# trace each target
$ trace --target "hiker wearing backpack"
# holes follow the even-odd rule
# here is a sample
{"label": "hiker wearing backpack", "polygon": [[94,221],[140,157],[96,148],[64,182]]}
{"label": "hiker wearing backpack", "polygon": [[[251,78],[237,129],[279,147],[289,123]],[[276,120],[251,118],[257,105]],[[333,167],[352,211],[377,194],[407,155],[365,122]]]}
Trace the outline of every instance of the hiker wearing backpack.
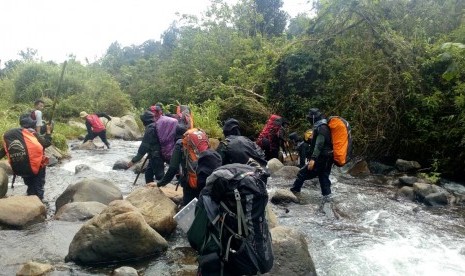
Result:
{"label": "hiker wearing backpack", "polygon": [[274,114],[272,114],[265,125],[258,138],[257,139],[256,143],[264,150],[266,159],[268,161],[274,158],[278,158],[279,156],[280,146],[285,152],[288,147],[285,135],[285,127],[289,124],[282,117]]}
{"label": "hiker wearing backpack", "polygon": [[304,181],[313,178],[318,177],[323,198],[323,201],[331,199],[331,182],[329,177],[333,163],[333,146],[331,140],[331,134],[326,117],[318,108],[311,108],[307,117],[308,121],[313,125],[313,138],[311,142],[310,151],[311,153],[309,162],[301,168],[297,175],[297,177],[290,189],[293,192],[300,192]]}
{"label": "hiker wearing backpack", "polygon": [[84,139],[83,143],[85,143],[90,140],[92,141],[95,137],[99,137],[103,143],[107,146],[108,149],[110,149],[110,145],[107,139],[106,132],[106,128],[102,121],[101,122],[100,117],[104,117],[109,121],[111,121],[111,117],[107,115],[108,114],[102,112],[93,114],[88,114],[87,112],[83,111],[81,112],[80,113],[80,118],[84,119],[87,131],[87,134]]}
{"label": "hiker wearing backpack", "polygon": [[223,128],[223,132],[225,139],[218,145],[217,152],[221,155],[223,165],[235,163],[246,164],[249,160],[251,158],[258,162],[262,167],[266,167],[267,163],[264,152],[257,144],[246,137],[241,135],[239,128],[239,123],[235,118],[230,118],[225,121]]}
{"label": "hiker wearing backpack", "polygon": [[142,141],[138,149],[137,153],[131,160],[128,164],[128,169],[138,162],[147,154],[146,160],[148,160],[148,164],[145,170],[145,180],[146,184],[149,183],[154,182],[155,179],[158,180],[162,179],[164,175],[164,161],[161,155],[161,147],[157,132],[155,123],[152,123],[148,125],[147,124]]}
{"label": "hiker wearing backpack", "polygon": [[23,114],[20,118],[20,124],[21,128],[10,129],[3,135],[4,145],[0,150],[0,159],[7,155],[14,174],[12,186],[17,175],[22,177],[27,188],[27,195],[36,195],[39,199],[43,201],[44,195],[44,190],[46,171],[46,167],[48,160],[44,153],[45,148],[50,146],[52,142],[51,131],[51,126],[46,124],[46,132],[44,136],[40,135],[35,131],[36,121],[31,118],[30,114]]}
{"label": "hiker wearing backpack", "polygon": [[265,183],[269,175],[259,164],[254,161],[250,165],[242,164],[230,164],[219,167],[208,177],[206,185],[202,190],[197,203],[193,222],[187,233],[188,240],[192,248],[198,251],[198,275],[254,275],[268,272],[273,267],[274,257],[271,242],[271,238],[265,213],[268,197]]}
{"label": "hiker wearing backpack", "polygon": [[187,205],[190,201],[198,196],[201,189],[198,185],[196,172],[199,155],[203,152],[209,149],[209,142],[206,133],[202,130],[194,128],[188,130],[185,124],[178,124],[176,128],[176,139],[177,139],[170,162],[169,169],[161,180],[156,183],[158,187],[164,186],[170,182],[178,172],[179,174],[179,181],[183,189],[183,206]]}
{"label": "hiker wearing backpack", "polygon": [[312,130],[307,130],[304,135],[304,139],[300,139],[302,138],[295,132],[294,132],[289,135],[289,139],[294,145],[294,150],[298,152],[299,156],[299,167],[301,168],[305,165],[307,161],[311,156],[310,146],[312,138]]}
{"label": "hiker wearing backpack", "polygon": [[181,124],[185,125],[187,129],[190,129],[194,127],[192,112],[188,106],[186,105],[178,105],[176,109],[176,114],[174,114],[174,116],[178,121]]}

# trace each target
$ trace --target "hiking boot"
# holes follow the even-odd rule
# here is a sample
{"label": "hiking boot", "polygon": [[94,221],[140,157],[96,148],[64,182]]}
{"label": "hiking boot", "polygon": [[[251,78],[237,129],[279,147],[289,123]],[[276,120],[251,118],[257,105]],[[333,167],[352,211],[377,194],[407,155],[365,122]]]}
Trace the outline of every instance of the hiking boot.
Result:
{"label": "hiking boot", "polygon": [[297,194],[295,193],[300,193],[300,190],[297,190],[295,187],[291,187],[290,190],[292,193]]}
{"label": "hiking boot", "polygon": [[110,144],[105,145],[107,146],[107,149],[110,149]]}
{"label": "hiking boot", "polygon": [[322,204],[327,203],[329,203],[333,201],[333,195],[331,194],[327,195],[326,195],[322,197]]}

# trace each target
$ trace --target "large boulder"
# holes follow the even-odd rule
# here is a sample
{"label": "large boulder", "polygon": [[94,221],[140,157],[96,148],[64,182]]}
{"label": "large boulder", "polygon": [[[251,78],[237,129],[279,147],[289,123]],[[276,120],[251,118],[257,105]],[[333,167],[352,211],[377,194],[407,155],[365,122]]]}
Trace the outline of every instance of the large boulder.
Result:
{"label": "large boulder", "polygon": [[79,264],[89,264],[101,262],[121,261],[131,259],[155,255],[159,254],[167,249],[168,245],[165,239],[145,222],[144,218],[138,209],[125,200],[118,200],[113,202],[99,214],[84,224],[74,237],[69,247],[69,252],[65,259],[66,262],[73,261]]}
{"label": "large boulder", "polygon": [[418,199],[420,201],[424,201],[425,198],[430,194],[441,192],[438,186],[425,183],[417,182],[413,184],[413,189],[416,199]]}
{"label": "large boulder", "polygon": [[13,174],[13,170],[12,170],[11,166],[7,160],[0,160],[0,168],[3,168],[8,175],[12,175]]}
{"label": "large boulder", "polygon": [[124,198],[123,197],[121,190],[115,185],[111,182],[105,179],[101,178],[88,178],[80,181],[74,184],[69,185],[66,189],[57,199],[55,204],[56,206],[56,211],[66,204],[73,202],[79,202],[94,201],[102,203],[108,205],[111,201]]}
{"label": "large boulder", "polygon": [[353,165],[348,171],[348,172],[351,176],[358,177],[366,176],[371,174],[368,164],[366,160],[361,160]]}
{"label": "large boulder", "polygon": [[309,276],[317,275],[316,273],[315,266],[308,250],[308,246],[304,234],[292,228],[280,226],[278,226],[270,230],[272,237],[272,243],[274,255],[274,264],[272,270],[268,273],[271,275],[302,275]]}
{"label": "large boulder", "polygon": [[112,117],[112,120],[108,122],[105,117],[101,119],[106,125],[107,130],[107,134],[112,137],[121,139],[126,140],[140,140],[143,134],[139,128],[135,120],[134,116],[130,115],[126,115],[120,118],[116,117]]}
{"label": "large boulder", "polygon": [[176,204],[169,198],[157,187],[146,186],[137,189],[125,198],[134,206],[137,207],[149,225],[159,233],[163,235],[167,235],[173,232],[176,227],[176,223],[173,217],[176,213]]}
{"label": "large boulder", "polygon": [[105,204],[98,202],[91,201],[89,202],[75,202],[69,203],[61,207],[57,212],[54,218],[58,220],[69,221],[82,221],[87,220],[92,218],[103,210],[107,207]]}
{"label": "large boulder", "polygon": [[441,192],[432,193],[426,196],[424,200],[425,204],[432,206],[439,206],[448,205],[449,203],[449,196],[450,196],[447,192],[443,191],[439,191]]}
{"label": "large boulder", "polygon": [[3,198],[6,194],[8,190],[8,177],[7,173],[4,169],[0,167],[0,198]]}
{"label": "large boulder", "polygon": [[178,205],[182,203],[183,195],[183,191],[182,187],[178,186],[177,190],[176,188],[176,185],[170,183],[160,188],[166,196],[172,200],[176,205]]}
{"label": "large boulder", "polygon": [[301,168],[299,168],[295,166],[283,166],[277,171],[273,174],[273,177],[279,177],[290,180],[295,179],[300,169]]}
{"label": "large boulder", "polygon": [[45,206],[37,196],[14,196],[6,198],[0,199],[0,224],[5,225],[12,227],[22,228],[28,226],[32,224],[41,222],[45,221],[46,215],[46,210]]}
{"label": "large boulder", "polygon": [[416,161],[409,161],[401,159],[398,159],[396,162],[395,166],[399,172],[408,172],[415,171],[421,168],[421,165]]}
{"label": "large boulder", "polygon": [[45,149],[45,153],[49,158],[53,157],[57,159],[58,160],[63,159],[66,155],[59,149],[53,145],[51,145]]}
{"label": "large boulder", "polygon": [[273,194],[271,197],[271,202],[274,204],[281,204],[294,203],[298,203],[300,202],[298,197],[288,189],[277,189]]}
{"label": "large boulder", "polygon": [[280,160],[276,158],[272,158],[274,159],[269,160],[267,164],[267,167],[271,175],[272,175],[279,170],[284,166]]}
{"label": "large boulder", "polygon": [[413,187],[408,186],[404,186],[397,191],[397,196],[409,199],[413,201],[415,198]]}

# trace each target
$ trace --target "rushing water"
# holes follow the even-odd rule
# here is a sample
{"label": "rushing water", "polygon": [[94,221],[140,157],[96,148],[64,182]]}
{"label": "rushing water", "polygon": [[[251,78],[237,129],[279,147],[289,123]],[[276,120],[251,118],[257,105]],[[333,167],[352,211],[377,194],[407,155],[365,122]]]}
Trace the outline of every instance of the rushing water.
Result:
{"label": "rushing water", "polygon": [[[338,170],[334,170],[331,178],[333,182],[333,191],[336,196],[333,206],[341,217],[337,219],[322,215],[318,210],[319,192],[318,181],[307,181],[300,196],[301,204],[289,204],[285,206],[272,206],[278,217],[279,224],[297,228],[306,235],[309,247],[318,275],[465,275],[465,230],[464,207],[427,207],[413,202],[395,199],[395,187],[391,186],[392,179],[372,176],[363,179],[349,177]],[[140,142],[130,142],[113,140],[111,150],[79,151],[71,151],[71,159],[61,161],[60,166],[47,168],[47,181],[45,189],[45,200],[49,202],[48,221],[20,230],[0,229],[0,275],[14,275],[22,264],[30,260],[51,263],[56,269],[49,275],[108,275],[114,268],[123,264],[105,264],[98,268],[78,266],[72,263],[64,263],[70,242],[83,223],[79,222],[65,222],[53,220],[54,202],[67,186],[89,176],[106,178],[117,184],[125,196],[145,182],[142,174],[135,187],[132,185],[136,175],[131,171],[116,171],[111,169],[115,162],[122,159],[129,160],[135,153]],[[125,264],[136,268],[143,275],[173,275],[181,269],[190,269],[188,260],[185,265],[180,265],[179,258],[192,259],[192,252],[186,248],[189,244],[178,229],[169,239],[170,248],[167,253],[159,257]],[[289,188],[292,182],[279,179],[269,179],[270,195],[277,188]],[[25,195],[25,187],[19,177],[14,190],[9,190],[8,195]],[[75,166],[85,163],[94,169],[75,174]],[[453,186],[463,187],[455,183],[447,183]]]}

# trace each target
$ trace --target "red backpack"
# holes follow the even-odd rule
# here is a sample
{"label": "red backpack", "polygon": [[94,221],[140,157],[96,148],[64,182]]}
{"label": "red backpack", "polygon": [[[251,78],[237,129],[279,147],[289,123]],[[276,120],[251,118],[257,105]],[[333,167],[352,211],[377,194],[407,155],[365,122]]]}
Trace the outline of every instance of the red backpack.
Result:
{"label": "red backpack", "polygon": [[263,144],[262,143],[264,138],[267,138],[270,143],[273,141],[273,136],[278,134],[280,127],[281,129],[282,123],[282,117],[278,115],[272,114],[258,137],[256,142],[259,146],[263,148]]}
{"label": "red backpack", "polygon": [[197,174],[196,176],[197,163],[200,153],[210,148],[208,136],[206,134],[203,130],[195,128],[191,128],[185,132],[182,142],[186,164],[188,185],[193,189],[197,188]]}
{"label": "red backpack", "polygon": [[88,115],[86,119],[91,125],[92,126],[92,130],[94,133],[98,133],[104,130],[105,130],[105,126],[100,119],[96,114],[91,114],[93,115]]}

